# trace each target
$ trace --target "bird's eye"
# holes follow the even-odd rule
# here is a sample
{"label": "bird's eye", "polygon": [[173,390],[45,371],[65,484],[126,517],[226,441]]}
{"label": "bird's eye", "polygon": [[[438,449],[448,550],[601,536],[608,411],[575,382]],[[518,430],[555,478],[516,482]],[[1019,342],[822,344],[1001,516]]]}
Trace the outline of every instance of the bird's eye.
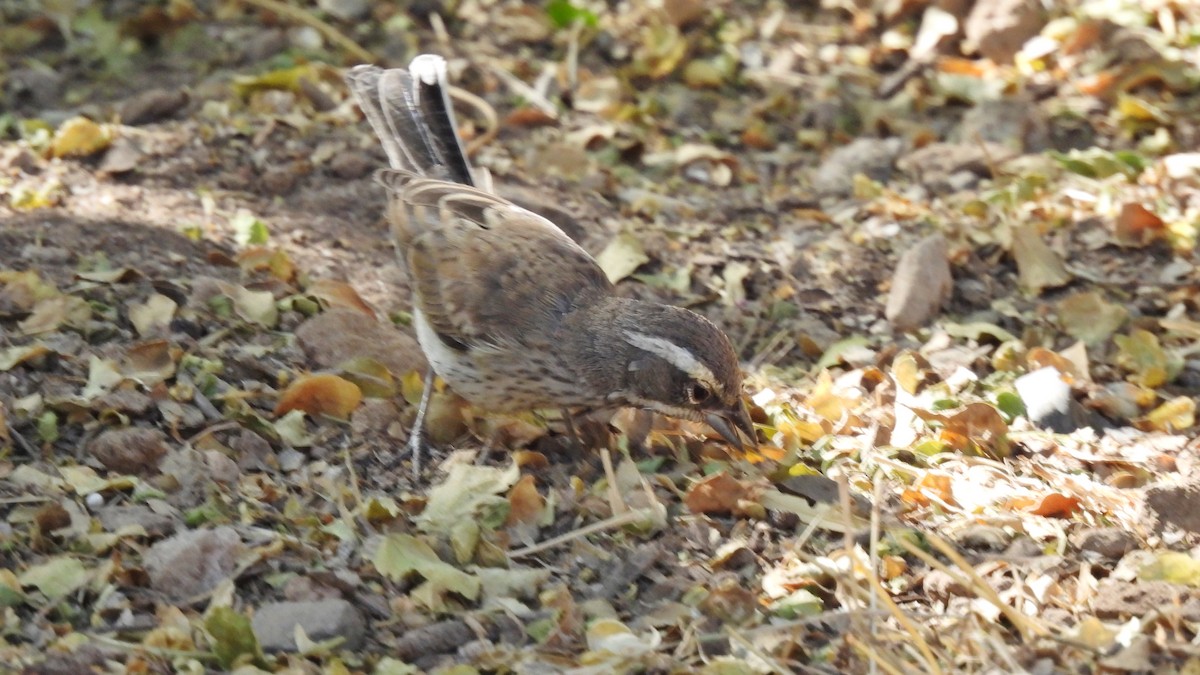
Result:
{"label": "bird's eye", "polygon": [[705,385],[698,382],[691,382],[687,387],[686,393],[690,404],[700,404],[708,400],[711,395],[711,391]]}

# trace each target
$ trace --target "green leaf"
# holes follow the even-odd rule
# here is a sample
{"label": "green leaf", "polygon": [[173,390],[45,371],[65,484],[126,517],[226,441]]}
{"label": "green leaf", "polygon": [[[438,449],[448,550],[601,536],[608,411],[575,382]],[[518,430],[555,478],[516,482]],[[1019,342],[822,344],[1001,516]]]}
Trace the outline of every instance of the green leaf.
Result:
{"label": "green leaf", "polygon": [[257,663],[262,661],[263,656],[249,618],[227,607],[216,607],[209,614],[205,621],[205,629],[213,639],[213,651],[223,670],[232,670],[234,665],[250,659]]}
{"label": "green leaf", "polygon": [[52,411],[47,411],[38,418],[36,425],[38,436],[44,443],[53,443],[59,438],[58,421],[56,414]]}
{"label": "green leaf", "polygon": [[269,240],[269,232],[266,224],[246,209],[239,209],[229,223],[234,231],[235,240],[239,246],[244,247],[250,245],[263,245]]}
{"label": "green leaf", "polygon": [[1023,400],[1014,392],[1002,392],[997,396],[996,405],[999,410],[1003,413],[1009,422],[1026,412]]}
{"label": "green leaf", "polygon": [[558,28],[568,28],[578,21],[587,27],[595,27],[598,23],[598,16],[586,8],[576,6],[568,0],[552,0],[546,4],[545,12],[550,19]]}

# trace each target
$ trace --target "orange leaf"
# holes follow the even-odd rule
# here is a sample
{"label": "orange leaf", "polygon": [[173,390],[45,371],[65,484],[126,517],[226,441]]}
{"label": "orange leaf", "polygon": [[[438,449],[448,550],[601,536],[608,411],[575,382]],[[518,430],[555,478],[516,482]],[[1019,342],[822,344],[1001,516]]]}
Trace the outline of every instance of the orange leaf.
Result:
{"label": "orange leaf", "polygon": [[685,503],[693,513],[729,513],[733,512],[739,500],[746,496],[748,489],[746,485],[725,473],[721,472],[707,477],[691,486],[684,498]]}
{"label": "orange leaf", "polygon": [[1030,512],[1035,515],[1046,517],[1052,517],[1065,518],[1069,517],[1078,510],[1080,499],[1066,496],[1059,493],[1052,493],[1045,496],[1040,503],[1034,508]]}
{"label": "orange leaf", "polygon": [[1115,237],[1119,245],[1133,247],[1144,247],[1165,234],[1165,225],[1162,219],[1142,205],[1134,203],[1124,203],[1115,223]]}
{"label": "orange leaf", "polygon": [[526,474],[511,488],[507,496],[510,506],[506,525],[524,524],[536,522],[543,512],[545,505],[545,500],[537,491],[534,476]]}
{"label": "orange leaf", "polygon": [[931,504],[934,498],[943,503],[955,504],[950,476],[944,474],[927,472],[915,483],[903,491],[901,498],[903,502],[923,507]]}
{"label": "orange leaf", "polygon": [[358,386],[348,380],[332,374],[311,374],[300,377],[282,393],[273,413],[278,416],[294,410],[301,410],[311,416],[325,415],[345,419],[359,404],[364,396]]}
{"label": "orange leaf", "polygon": [[1114,86],[1116,82],[1116,74],[1111,71],[1104,71],[1088,77],[1080,79],[1076,84],[1077,89],[1083,94],[1099,98],[1103,98]]}
{"label": "orange leaf", "polygon": [[941,72],[951,74],[969,76],[982,78],[988,74],[989,69],[984,67],[982,63],[978,61],[967,59],[950,57],[946,57],[938,60],[937,69]]}

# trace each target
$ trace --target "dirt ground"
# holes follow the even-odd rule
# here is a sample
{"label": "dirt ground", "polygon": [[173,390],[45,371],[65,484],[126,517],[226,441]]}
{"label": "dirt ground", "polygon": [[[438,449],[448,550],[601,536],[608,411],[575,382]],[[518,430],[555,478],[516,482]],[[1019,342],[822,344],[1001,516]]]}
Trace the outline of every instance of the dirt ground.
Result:
{"label": "dirt ground", "polygon": [[[0,662],[23,672],[644,672],[1185,672],[1196,667],[1195,417],[1200,159],[1191,151],[1200,137],[1199,14],[1184,2],[1107,17],[1096,1],[951,12],[929,3],[603,3],[182,2],[0,8],[0,362]],[[552,413],[499,417],[438,390],[428,424],[433,447],[417,475],[404,451],[425,364],[408,325],[407,281],[387,237],[383,192],[371,175],[387,161],[340,81],[340,68],[367,59],[391,66],[429,50],[448,57],[465,141],[505,195],[546,215],[596,256],[622,293],[692,307],[725,329],[739,350],[763,447],[740,453],[698,425],[627,412],[585,423],[578,448]]]}

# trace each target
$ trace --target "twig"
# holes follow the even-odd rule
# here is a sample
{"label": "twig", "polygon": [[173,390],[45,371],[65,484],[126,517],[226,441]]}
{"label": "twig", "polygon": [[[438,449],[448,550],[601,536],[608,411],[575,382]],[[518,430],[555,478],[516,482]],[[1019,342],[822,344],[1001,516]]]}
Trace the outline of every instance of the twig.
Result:
{"label": "twig", "polygon": [[552,119],[558,120],[558,109],[541,93],[501,67],[492,64],[489,68],[497,77],[503,81],[508,88]]}
{"label": "twig", "polygon": [[368,63],[375,61],[373,55],[340,31],[302,8],[292,6],[276,0],[240,0],[245,4],[275,13],[290,20],[310,27],[316,30],[332,43],[361,62]]}
{"label": "twig", "polygon": [[632,510],[606,519],[536,544],[509,552],[507,557],[514,559],[531,555],[577,539],[589,536],[595,533],[617,528],[637,521],[646,516],[641,510]]}
{"label": "twig", "polygon": [[871,664],[876,665],[891,675],[902,675],[907,672],[912,672],[897,665],[888,660],[869,645],[861,641],[853,635],[849,634],[845,636],[847,643],[865,659],[869,661]]}
{"label": "twig", "polygon": [[217,661],[217,656],[210,652],[204,652],[192,650],[183,650],[152,646],[141,643],[131,643],[93,633],[85,633],[88,639],[105,646],[123,651],[142,653],[169,659],[186,658],[207,661]]}

